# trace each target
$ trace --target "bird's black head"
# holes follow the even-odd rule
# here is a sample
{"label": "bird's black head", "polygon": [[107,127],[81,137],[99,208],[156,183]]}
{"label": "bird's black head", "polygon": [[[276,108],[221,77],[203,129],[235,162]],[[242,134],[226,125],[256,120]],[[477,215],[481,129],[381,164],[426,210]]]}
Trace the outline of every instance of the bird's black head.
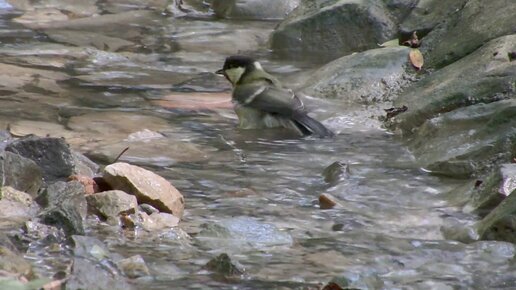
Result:
{"label": "bird's black head", "polygon": [[235,55],[233,56],[227,57],[224,64],[222,69],[217,71],[216,73],[218,74],[222,74],[229,69],[238,68],[240,67],[245,69],[246,70],[250,70],[254,68],[254,63],[255,65],[256,60],[247,56]]}

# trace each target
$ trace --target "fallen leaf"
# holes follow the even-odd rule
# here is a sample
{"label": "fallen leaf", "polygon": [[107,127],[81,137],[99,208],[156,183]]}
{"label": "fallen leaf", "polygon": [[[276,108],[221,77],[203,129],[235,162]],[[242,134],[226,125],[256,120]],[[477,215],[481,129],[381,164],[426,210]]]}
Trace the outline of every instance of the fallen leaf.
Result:
{"label": "fallen leaf", "polygon": [[320,210],[321,209],[330,209],[336,206],[337,204],[337,202],[333,200],[333,198],[326,194],[321,194],[319,197]]}
{"label": "fallen leaf", "polygon": [[405,46],[408,46],[412,48],[417,48],[421,45],[421,41],[419,40],[417,35],[417,31],[414,31],[412,35],[411,39],[408,40],[403,42],[402,44]]}
{"label": "fallen leaf", "polygon": [[411,63],[418,72],[422,68],[424,63],[424,59],[422,54],[419,49],[415,48],[409,52],[409,58]]}

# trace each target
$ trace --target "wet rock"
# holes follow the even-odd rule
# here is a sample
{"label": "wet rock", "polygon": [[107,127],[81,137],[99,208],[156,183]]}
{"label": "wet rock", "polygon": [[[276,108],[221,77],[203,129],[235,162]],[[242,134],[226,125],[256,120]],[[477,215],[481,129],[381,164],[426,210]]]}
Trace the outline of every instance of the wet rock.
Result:
{"label": "wet rock", "polygon": [[472,0],[467,2],[459,12],[457,16],[450,19],[439,27],[433,30],[424,40],[420,50],[425,52],[425,60],[429,67],[441,67],[451,63],[469,54],[487,42],[498,37],[505,35],[513,34],[516,23],[516,18],[512,16],[516,15],[516,6],[510,4],[505,0],[497,0],[486,2],[479,0]]}
{"label": "wet rock", "polygon": [[117,262],[117,266],[120,268],[124,275],[130,278],[137,278],[145,276],[149,276],[150,274],[149,270],[143,258],[139,255],[135,255],[125,259],[123,259]]}
{"label": "wet rock", "polygon": [[217,274],[225,276],[230,276],[241,275],[245,272],[242,266],[238,264],[233,262],[229,256],[225,252],[212,259],[204,266],[204,268],[214,272]]}
{"label": "wet rock", "polygon": [[197,92],[193,93],[175,93],[169,94],[165,96],[159,100],[153,101],[153,103],[166,108],[171,109],[198,110],[230,109],[233,108],[233,104],[231,102],[231,94],[226,92],[224,93],[202,93]]}
{"label": "wet rock", "polygon": [[516,113],[516,99],[511,99],[485,104],[479,104],[467,107],[443,114],[428,121],[419,129],[414,139],[410,142],[410,146],[417,157],[420,165],[436,174],[464,178],[488,172],[498,164],[509,162],[512,158],[516,141],[516,121],[513,117]]}
{"label": "wet rock", "polygon": [[132,163],[145,165],[152,164],[158,166],[170,166],[178,163],[193,162],[202,162],[208,160],[209,155],[206,149],[214,150],[211,148],[200,147],[193,143],[188,143],[169,138],[159,138],[159,139],[136,141],[121,141],[114,143],[107,144],[96,147],[89,150],[88,155],[97,160],[101,160],[107,162],[111,162],[126,148],[130,149],[120,157],[120,161],[123,161]]}
{"label": "wet rock", "polygon": [[215,13],[218,17],[232,19],[260,20],[283,19],[289,13],[298,6],[301,0],[287,0],[283,1],[269,0],[253,0],[249,1],[239,0],[214,0],[212,3],[212,7]]}
{"label": "wet rock", "polygon": [[273,33],[270,40],[273,51],[283,57],[294,58],[320,58],[325,62],[354,52],[361,51],[377,47],[377,43],[382,43],[394,37],[396,28],[394,21],[387,11],[382,1],[370,0],[358,1],[334,0],[323,3],[312,1],[304,1],[281,23]]}
{"label": "wet rock", "polygon": [[83,31],[79,32],[70,30],[46,30],[44,34],[47,34],[49,38],[57,42],[62,43],[74,45],[80,47],[93,47],[100,50],[104,50],[113,52],[121,50],[125,48],[134,46],[136,43],[119,38],[106,36],[98,33],[89,32]]}
{"label": "wet rock", "polygon": [[418,3],[422,1],[419,0],[384,0],[383,2],[385,3],[386,7],[390,13],[394,16],[395,20],[396,23],[400,23],[406,19],[410,14],[417,6]]}
{"label": "wet rock", "polygon": [[200,38],[198,34],[191,34],[180,37],[177,38],[177,44],[182,51],[193,52],[206,52],[206,48],[209,48],[211,52],[214,52],[223,55],[241,54],[245,52],[254,51],[266,45],[270,33],[272,29],[272,26],[271,29],[265,28],[261,29],[257,28],[249,29],[241,28],[228,30],[221,33],[219,30],[213,31],[203,31],[204,37]]}
{"label": "wet rock", "polygon": [[[92,15],[98,13],[99,11],[96,5],[96,0],[69,0],[65,1],[45,0],[37,1],[37,2],[26,0],[10,0],[9,2],[14,8],[21,10],[27,10],[27,12],[41,11],[42,10],[44,11],[48,9],[58,9],[66,12],[73,15],[75,17],[82,17]],[[34,21],[42,21],[38,18],[34,18]]]}
{"label": "wet rock", "polygon": [[321,98],[331,98],[361,104],[369,104],[390,101],[401,89],[409,83],[411,77],[408,71],[408,58],[409,48],[400,46],[401,47],[390,47],[371,50],[343,57],[333,61],[311,74],[302,93]]}
{"label": "wet rock", "polygon": [[24,259],[22,254],[16,252],[9,248],[4,246],[0,246],[0,269],[2,272],[4,271],[17,274],[28,278],[32,276],[32,268],[31,264]]}
{"label": "wet rock", "polygon": [[61,72],[44,70],[0,63],[0,72],[3,76],[0,80],[0,89],[5,90],[9,90],[15,92],[23,89],[34,88],[45,91],[49,93],[60,93],[64,91],[58,84],[57,82],[70,78],[69,76]]}
{"label": "wet rock", "polygon": [[13,136],[18,137],[25,137],[29,135],[32,135],[40,137],[44,137],[65,138],[65,139],[74,138],[74,133],[68,130],[62,125],[55,123],[40,121],[23,120],[20,120],[10,123],[9,127],[9,131]]}
{"label": "wet rock", "polygon": [[334,185],[341,181],[350,178],[350,173],[349,166],[346,162],[337,161],[325,168],[322,174],[325,182],[330,183],[328,184]]}
{"label": "wet rock", "polygon": [[148,204],[142,203],[144,204],[140,204],[138,207],[139,210],[144,212],[149,215],[153,214],[154,213],[158,213],[159,211],[159,210]]}
{"label": "wet rock", "polygon": [[8,47],[0,48],[0,54],[2,57],[2,62],[14,65],[28,66],[38,68],[49,69],[47,68],[58,69],[63,69],[70,66],[75,62],[87,58],[89,54],[87,49],[67,46],[53,43],[38,43],[37,47],[32,44],[22,45],[18,45],[14,48]]}
{"label": "wet rock", "polygon": [[410,134],[411,130],[437,114],[448,112],[458,108],[479,103],[487,103],[510,97],[511,91],[514,95],[515,89],[511,87],[516,77],[516,62],[511,62],[507,55],[516,45],[516,35],[509,35],[492,40],[477,51],[446,67],[437,71],[410,87],[410,89],[399,96],[394,104],[397,108],[407,104],[408,111],[397,116],[398,126],[404,134]]}
{"label": "wet rock", "polygon": [[50,183],[59,180],[64,180],[76,172],[75,167],[75,157],[65,140],[60,138],[51,138],[27,137],[16,140],[6,147],[6,151],[9,151],[30,159],[34,161],[42,169],[45,182]]}
{"label": "wet rock", "polygon": [[196,238],[202,246],[213,249],[228,251],[232,253],[246,251],[254,249],[263,249],[278,246],[284,246],[288,247],[292,245],[293,241],[292,237],[287,233],[280,230],[273,225],[260,222],[252,218],[246,217],[234,217],[234,218],[223,220],[217,223],[202,224],[202,229]]}
{"label": "wet rock", "polygon": [[118,220],[119,214],[131,214],[135,212],[138,205],[137,202],[136,197],[119,190],[111,190],[87,195],[86,199],[88,203],[88,207],[94,212],[100,216],[105,219]]}
{"label": "wet rock", "polygon": [[164,178],[148,170],[130,164],[118,162],[105,167],[103,177],[114,189],[119,189],[131,194],[135,195],[139,203],[146,203],[151,205],[163,212],[172,214],[179,218],[182,218],[184,207],[184,199],[180,192]]}
{"label": "wet rock", "polygon": [[70,129],[74,131],[87,133],[97,137],[102,136],[109,136],[115,138],[126,138],[129,134],[146,129],[153,131],[159,131],[169,128],[169,124],[165,119],[157,117],[124,112],[94,112],[72,117],[71,117],[67,125]]}
{"label": "wet rock", "polygon": [[373,273],[360,273],[346,272],[337,277],[333,278],[330,282],[338,286],[342,289],[383,289],[384,285],[383,281],[379,278],[377,274]]}
{"label": "wet rock", "polygon": [[179,218],[171,214],[159,212],[157,213],[153,213],[149,215],[144,212],[138,214],[141,220],[140,226],[145,230],[150,231],[157,231],[166,230],[175,227],[179,224]]}
{"label": "wet rock", "polygon": [[14,19],[13,21],[23,24],[28,24],[28,25],[32,24],[45,23],[57,21],[65,21],[69,19],[67,15],[58,9],[52,8],[44,8],[35,10],[32,11],[28,11],[21,16]]}
{"label": "wet rock", "polygon": [[13,229],[18,228],[33,217],[34,213],[32,209],[28,206],[20,202],[4,199],[0,199],[0,229]]}
{"label": "wet rock", "polygon": [[43,184],[42,178],[43,176],[40,167],[32,160],[11,152],[5,151],[0,153],[0,186],[9,186],[21,191],[28,193],[32,196],[35,196]]}
{"label": "wet rock", "polygon": [[417,3],[405,20],[400,25],[399,30],[403,41],[405,37],[407,40],[415,30],[421,38],[427,35],[435,26],[456,16],[461,9],[468,0],[452,0],[443,2],[438,0],[426,0],[424,1],[418,1]]}
{"label": "wet rock", "polygon": [[131,11],[136,10],[148,10],[148,9],[157,11],[162,12],[169,4],[170,0],[144,0],[146,1],[138,0],[107,0],[102,3],[102,9],[110,13],[118,13]]}
{"label": "wet rock", "polygon": [[106,289],[122,290],[133,289],[133,287],[124,279],[116,265],[116,261],[122,260],[120,256],[109,252],[107,248],[102,242],[95,238],[82,236],[72,236],[74,244],[74,255],[72,268],[72,272],[66,283],[66,289],[72,289],[76,290],[83,289],[93,289],[97,290]]}
{"label": "wet rock", "polygon": [[475,228],[481,239],[495,240],[508,241],[506,242],[516,243],[516,190],[512,190],[514,191],[486,216],[474,225]]}
{"label": "wet rock", "polygon": [[463,210],[466,212],[472,212],[477,211],[483,212],[483,210],[490,210],[497,205],[516,188],[516,164],[502,164],[500,169],[494,171],[483,181],[482,185],[473,192],[469,201],[465,206]]}
{"label": "wet rock", "polygon": [[84,187],[80,182],[76,181],[66,182],[59,181],[53,184],[52,184],[42,193],[38,196],[37,201],[39,204],[45,208],[39,215],[45,224],[56,225],[64,230],[68,235],[75,234],[84,234],[84,226],[83,221],[87,213],[87,204]]}
{"label": "wet rock", "polygon": [[32,204],[33,200],[32,196],[24,192],[17,190],[12,187],[8,186],[3,186],[5,187],[0,187],[0,199],[3,199],[18,202],[23,204],[29,208]]}

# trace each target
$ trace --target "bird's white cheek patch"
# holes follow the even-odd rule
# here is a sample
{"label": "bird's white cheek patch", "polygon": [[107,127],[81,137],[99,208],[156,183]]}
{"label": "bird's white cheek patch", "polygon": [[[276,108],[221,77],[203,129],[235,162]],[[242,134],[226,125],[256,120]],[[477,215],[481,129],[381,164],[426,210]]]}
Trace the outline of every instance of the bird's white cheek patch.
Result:
{"label": "bird's white cheek patch", "polygon": [[239,67],[235,68],[229,69],[225,71],[226,75],[232,84],[234,85],[238,82],[245,71],[245,68],[241,67]]}

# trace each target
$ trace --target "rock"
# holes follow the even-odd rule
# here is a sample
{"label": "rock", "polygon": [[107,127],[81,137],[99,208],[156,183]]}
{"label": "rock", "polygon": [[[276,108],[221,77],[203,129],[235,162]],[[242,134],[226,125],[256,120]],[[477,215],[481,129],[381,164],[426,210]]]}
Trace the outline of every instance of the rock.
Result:
{"label": "rock", "polygon": [[[485,104],[474,105],[443,114],[428,121],[419,129],[414,139],[408,144],[418,158],[419,165],[436,174],[460,178],[467,178],[488,172],[499,164],[509,162],[512,158],[516,141],[516,119],[512,118],[516,113],[516,99],[511,99]],[[485,124],[479,128],[478,124]]]}
{"label": "rock", "polygon": [[295,8],[296,8],[302,0],[286,0],[282,1],[270,0],[214,0],[212,3],[212,7],[215,13],[218,17],[230,19],[261,20],[283,19],[288,14]]}
{"label": "rock", "polygon": [[144,212],[149,215],[153,214],[154,213],[159,213],[159,210],[148,204],[142,203],[144,204],[140,204],[138,207],[139,210]]}
{"label": "rock", "polygon": [[[126,138],[129,134],[146,129],[153,131],[158,131],[167,129],[170,126],[167,120],[158,117],[124,112],[94,112],[76,116],[70,117],[67,127],[74,131],[88,133],[97,138],[100,136],[110,136],[118,138]],[[121,140],[115,140],[118,142]]]}
{"label": "rock", "polygon": [[143,258],[139,255],[135,255],[125,259],[123,259],[117,262],[117,266],[120,268],[124,275],[130,278],[137,278],[145,276],[149,276],[150,274],[149,270]]}
{"label": "rock", "polygon": [[44,8],[26,12],[21,16],[16,18],[12,21],[26,25],[36,24],[41,23],[47,23],[57,21],[65,21],[69,19],[67,15],[59,10],[54,8]]}
{"label": "rock", "polygon": [[512,190],[514,191],[486,216],[481,220],[477,222],[474,226],[480,237],[482,239],[505,241],[515,243],[516,241],[516,190]]}
{"label": "rock", "polygon": [[19,120],[14,122],[10,123],[9,127],[9,131],[13,136],[18,137],[25,137],[29,135],[34,135],[40,137],[48,137],[61,138],[61,137],[66,139],[75,137],[73,133],[67,129],[62,125],[55,123],[39,121]]}
{"label": "rock", "polygon": [[125,163],[119,162],[105,166],[103,177],[114,189],[119,189],[136,196],[138,203],[146,203],[158,209],[163,212],[172,214],[179,218],[182,218],[184,207],[184,199],[180,192],[165,179],[145,169]]}
{"label": "rock", "polygon": [[516,188],[515,180],[516,178],[516,164],[502,164],[500,169],[494,171],[485,179],[480,187],[473,191],[472,195],[463,210],[466,212],[482,212],[486,210],[491,210],[496,206]]}
{"label": "rock", "polygon": [[119,38],[106,36],[101,34],[97,33],[83,31],[77,32],[79,31],[65,30],[60,29],[56,30],[46,30],[45,32],[49,38],[57,42],[62,43],[69,44],[80,47],[93,47],[100,50],[104,50],[114,52],[121,50],[125,48],[134,46],[136,43]]}
{"label": "rock", "polygon": [[333,0],[322,3],[315,1],[303,1],[276,29],[271,36],[270,43],[274,52],[282,57],[312,59],[326,61],[335,59],[344,55],[377,47],[377,43],[382,43],[394,37],[397,27],[382,1],[372,0],[351,1],[347,0]]}
{"label": "rock", "polygon": [[[225,31],[215,30],[212,31],[208,30],[204,27],[202,32],[196,33],[191,33],[177,38],[177,44],[182,51],[191,52],[200,52],[205,53],[208,46],[212,53],[216,53],[220,55],[226,55],[241,54],[245,52],[255,51],[260,48],[266,46],[269,35],[272,29],[272,24],[270,30],[268,27],[262,28],[255,28],[251,29],[247,28],[229,28]],[[205,37],[198,37],[200,33]],[[222,58],[220,62],[224,62]]]}
{"label": "rock", "polygon": [[58,82],[70,78],[67,74],[55,71],[43,70],[0,63],[0,72],[3,76],[0,80],[0,89],[5,90],[9,90],[15,92],[21,90],[26,86],[31,86],[44,91],[47,93],[60,93],[64,91],[58,84]]}
{"label": "rock", "polygon": [[325,179],[323,180],[331,185],[335,185],[341,181],[349,178],[350,176],[349,164],[339,161],[333,163],[324,169],[322,174],[324,178]]}
{"label": "rock", "polygon": [[3,199],[17,202],[21,203],[29,208],[32,204],[33,200],[32,196],[24,192],[15,189],[9,186],[5,186],[0,188],[0,199]]}
{"label": "rock", "polygon": [[446,22],[435,29],[425,37],[421,49],[425,54],[425,60],[429,67],[439,68],[451,63],[471,53],[492,39],[506,35],[513,34],[516,26],[516,6],[511,4],[505,0],[495,0],[487,2],[480,0],[471,0],[466,2],[460,11]]}
{"label": "rock", "polygon": [[138,0],[106,0],[102,6],[104,10],[110,13],[118,13],[131,11],[138,10],[152,10],[156,11],[161,12],[165,9],[170,2],[169,0],[144,0],[146,1]]}
{"label": "rock", "polygon": [[43,184],[42,178],[43,178],[42,172],[39,166],[32,160],[11,152],[5,151],[0,153],[0,186],[9,186],[21,191],[25,192],[33,196],[35,196]]}
{"label": "rock", "polygon": [[10,47],[6,47],[0,48],[0,54],[2,57],[2,62],[14,65],[21,65],[25,67],[32,67],[46,69],[64,69],[71,66],[78,61],[86,59],[90,55],[90,51],[84,48],[72,47],[54,43],[40,43],[36,46],[32,45],[30,43],[23,45],[18,45],[14,48]]}
{"label": "rock", "polygon": [[197,92],[193,93],[172,93],[165,96],[159,100],[156,100],[151,103],[170,109],[199,110],[229,109],[233,109],[233,105],[231,102],[231,94],[227,92],[221,93],[202,93]]}
{"label": "rock", "polygon": [[204,162],[210,157],[208,150],[213,150],[213,148],[205,147],[201,147],[193,143],[179,141],[174,138],[157,138],[159,139],[129,141],[131,140],[112,142],[89,149],[88,155],[92,158],[109,163],[113,161],[126,147],[130,149],[122,155],[120,160],[137,164],[147,165],[151,164],[163,167],[174,165],[180,163]]}
{"label": "rock", "polygon": [[34,161],[43,171],[44,182],[51,183],[58,180],[64,180],[74,173],[74,157],[71,150],[65,140],[58,138],[25,137],[17,140],[11,143],[6,147],[6,151],[9,151],[30,159]]}
{"label": "rock", "polygon": [[0,269],[3,273],[3,271],[14,273],[21,276],[28,278],[32,277],[32,268],[31,264],[24,259],[22,254],[13,251],[13,250],[3,246],[0,246]]}
{"label": "rock", "polygon": [[[63,1],[47,0],[43,0],[35,2],[28,0],[9,0],[10,4],[17,9],[22,10],[26,10],[29,12],[44,10],[49,9],[59,9],[73,15],[75,17],[82,17],[92,15],[100,12],[96,5],[96,0],[69,0]],[[36,19],[33,21],[41,21],[40,19]]]}
{"label": "rock", "polygon": [[212,259],[204,266],[204,268],[214,272],[217,274],[225,276],[234,276],[241,275],[245,272],[242,266],[238,264],[233,262],[229,256],[225,252]]}
{"label": "rock", "polygon": [[202,225],[202,229],[196,237],[203,247],[225,251],[231,251],[231,253],[235,253],[252,250],[261,250],[272,247],[280,246],[284,246],[288,247],[292,245],[293,241],[292,237],[287,233],[280,230],[273,225],[260,222],[248,217],[236,217],[223,220],[216,223],[208,223]]}
{"label": "rock", "polygon": [[407,69],[409,48],[399,46],[371,50],[343,57],[326,64],[315,72],[310,74],[302,93],[319,98],[325,98],[338,99],[348,102],[363,104],[368,104],[391,101],[396,94],[405,86],[409,83],[411,77]]}
{"label": "rock", "polygon": [[36,199],[39,204],[45,208],[39,215],[45,224],[56,225],[63,229],[68,235],[75,234],[84,234],[84,227],[83,220],[86,216],[87,212],[87,202],[85,196],[84,186],[80,182],[76,181],[66,182],[59,181],[53,184],[52,184]]}
{"label": "rock", "polygon": [[167,230],[173,227],[176,227],[179,223],[179,218],[171,214],[159,212],[157,213],[153,213],[149,215],[142,211],[139,215],[141,219],[141,226],[144,230],[151,231],[156,231]]}
{"label": "rock", "polygon": [[133,287],[125,280],[116,266],[116,262],[122,259],[120,256],[109,252],[107,248],[102,242],[95,238],[83,236],[72,235],[74,246],[74,250],[73,264],[70,276],[66,283],[66,289],[71,289],[76,290],[83,289],[100,290],[104,289],[123,290],[133,289]]}
{"label": "rock", "polygon": [[400,25],[399,32],[403,41],[408,39],[414,31],[417,31],[419,37],[421,38],[425,36],[435,27],[439,24],[453,18],[462,8],[468,0],[452,0],[443,2],[438,0],[423,0],[418,2],[406,18]]}
{"label": "rock", "polygon": [[394,17],[396,23],[400,23],[404,21],[411,13],[417,6],[420,2],[423,2],[420,0],[384,0],[385,6]]}
{"label": "rock", "polygon": [[130,195],[122,191],[118,190],[111,190],[87,195],[86,199],[88,203],[88,207],[92,209],[96,213],[104,219],[108,219],[117,220],[120,214],[130,214],[135,213],[137,206],[138,206],[136,198],[134,195]]}
{"label": "rock", "polygon": [[4,199],[0,199],[0,229],[16,229],[32,218],[34,214],[33,210],[26,205],[20,202]]}

